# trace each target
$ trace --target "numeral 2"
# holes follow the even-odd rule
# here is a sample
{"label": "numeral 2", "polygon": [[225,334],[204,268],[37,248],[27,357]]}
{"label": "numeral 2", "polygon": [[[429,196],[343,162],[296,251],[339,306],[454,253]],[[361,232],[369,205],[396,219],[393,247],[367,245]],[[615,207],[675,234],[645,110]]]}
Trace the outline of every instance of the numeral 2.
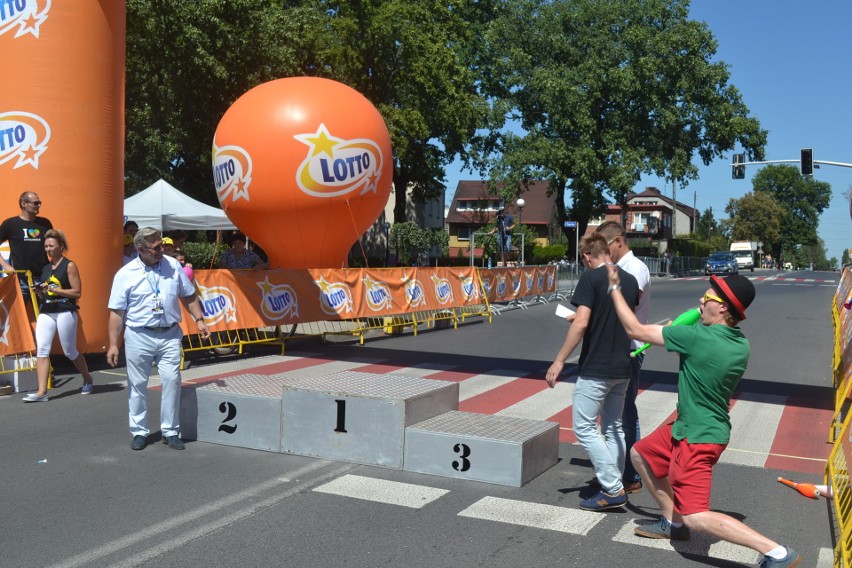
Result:
{"label": "numeral 2", "polygon": [[218,428],[218,431],[224,432],[232,435],[237,429],[237,424],[232,425],[226,424],[235,418],[237,414],[236,406],[230,402],[221,402],[218,408],[220,412],[227,415],[226,416]]}

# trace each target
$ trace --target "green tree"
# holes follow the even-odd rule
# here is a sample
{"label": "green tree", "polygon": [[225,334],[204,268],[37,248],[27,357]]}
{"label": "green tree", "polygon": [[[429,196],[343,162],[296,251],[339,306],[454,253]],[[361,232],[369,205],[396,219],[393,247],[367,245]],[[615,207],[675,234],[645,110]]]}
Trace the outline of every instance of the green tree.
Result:
{"label": "green tree", "polygon": [[[577,220],[583,232],[591,215],[602,212],[607,192],[618,203],[624,203],[626,194],[646,172],[684,183],[697,177],[696,155],[705,165],[740,144],[751,158],[762,159],[766,133],[745,106],[737,89],[728,83],[730,75],[724,62],[712,62],[717,44],[705,23],[688,20],[688,0],[520,0],[507,3],[507,14],[499,16],[489,29],[482,68],[482,86],[498,107],[510,109],[509,118],[524,131],[522,136],[504,131],[485,134],[474,140],[479,151],[492,156],[492,179],[515,181],[546,179],[555,193],[560,224],[570,217],[563,206],[565,189],[570,189],[572,200],[571,220]],[[514,189],[517,183],[506,183],[506,189]]]}
{"label": "green tree", "polygon": [[446,255],[448,250],[449,234],[441,229],[431,229],[419,227],[415,222],[395,223],[388,232],[388,246],[393,247],[397,252],[397,256],[401,261],[403,265],[408,265],[427,255],[429,250],[435,247],[440,248],[441,255]]}
{"label": "green tree", "polygon": [[475,72],[471,65],[471,54],[480,49],[481,24],[494,16],[492,2],[417,0],[366,0],[358,2],[321,1],[328,15],[329,36],[335,45],[327,61],[331,77],[345,82],[363,94],[379,109],[389,128],[393,150],[396,203],[394,211],[394,223],[406,221],[406,191],[411,186],[415,203],[442,196],[446,167],[458,156],[469,162],[466,146],[478,128],[487,126],[491,110],[484,97],[478,92]]}
{"label": "green tree", "polygon": [[695,233],[697,237],[704,240],[708,240],[711,236],[715,236],[721,234],[719,223],[715,219],[712,207],[699,214],[699,216]]}
{"label": "green tree", "polygon": [[786,212],[781,228],[780,240],[776,241],[772,251],[776,257],[782,253],[787,256],[800,245],[816,245],[819,241],[817,234],[820,214],[829,206],[831,195],[831,187],[828,183],[815,180],[811,177],[801,175],[797,167],[785,165],[770,165],[758,171],[753,178],[753,188],[755,193],[763,193],[771,196]]}
{"label": "green tree", "polygon": [[211,173],[211,147],[216,126],[228,107],[246,91],[263,82],[292,75],[317,74],[316,60],[323,38],[321,25],[324,15],[309,4],[286,7],[273,0],[170,0],[166,2],[151,0],[127,0],[126,113],[125,171],[127,192],[135,193],[161,177],[198,199],[210,203],[216,202]]}
{"label": "green tree", "polygon": [[786,218],[787,212],[775,199],[771,194],[764,192],[751,192],[739,199],[731,199],[726,207],[726,212],[729,216],[727,222],[730,226],[730,236],[732,240],[746,240],[762,242],[767,250],[772,250],[775,244],[780,243],[782,226]]}

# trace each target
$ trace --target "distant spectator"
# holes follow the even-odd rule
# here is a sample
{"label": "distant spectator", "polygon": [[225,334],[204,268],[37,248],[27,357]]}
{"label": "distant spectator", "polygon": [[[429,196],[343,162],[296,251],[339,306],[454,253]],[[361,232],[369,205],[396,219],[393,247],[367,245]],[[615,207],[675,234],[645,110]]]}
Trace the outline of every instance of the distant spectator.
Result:
{"label": "distant spectator", "polygon": [[175,252],[176,248],[173,239],[169,237],[163,237],[162,239],[163,253],[168,256],[173,257],[175,256]]}
{"label": "distant spectator", "polygon": [[218,264],[220,268],[229,269],[240,269],[265,268],[266,265],[260,257],[253,251],[246,248],[246,238],[244,234],[237,232],[232,238],[231,247],[221,255]]}
{"label": "distant spectator", "polygon": [[124,225],[123,229],[124,233],[133,236],[137,233],[138,229],[138,225],[135,221],[129,220]]}
{"label": "distant spectator", "polygon": [[169,236],[173,241],[174,246],[177,251],[183,250],[184,243],[187,241],[188,237],[187,233],[182,230],[176,230],[171,232]]}
{"label": "distant spectator", "polygon": [[194,282],[194,272],[191,264],[188,264],[185,256],[181,251],[176,251],[174,257],[181,265],[185,273],[191,282]]}
{"label": "distant spectator", "polygon": [[134,237],[129,234],[125,234],[123,238],[123,266],[130,262],[136,258],[138,254],[134,245]]}

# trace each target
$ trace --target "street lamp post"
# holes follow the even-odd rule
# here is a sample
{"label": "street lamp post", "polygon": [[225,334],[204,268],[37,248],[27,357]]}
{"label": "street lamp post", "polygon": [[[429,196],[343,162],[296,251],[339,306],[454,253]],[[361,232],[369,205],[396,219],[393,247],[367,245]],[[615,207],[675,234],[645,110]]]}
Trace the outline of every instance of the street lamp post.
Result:
{"label": "street lamp post", "polygon": [[522,197],[516,200],[516,204],[519,210],[519,224],[518,222],[519,231],[518,231],[521,236],[520,259],[521,266],[524,266],[524,235],[522,225],[523,221],[522,220],[523,209],[525,205],[525,201]]}

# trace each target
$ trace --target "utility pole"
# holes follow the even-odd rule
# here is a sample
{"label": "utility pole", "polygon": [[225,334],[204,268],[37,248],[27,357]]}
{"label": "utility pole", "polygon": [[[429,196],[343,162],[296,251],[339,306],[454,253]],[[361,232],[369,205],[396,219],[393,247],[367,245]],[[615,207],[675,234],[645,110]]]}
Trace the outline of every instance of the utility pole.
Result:
{"label": "utility pole", "polygon": [[672,238],[677,238],[676,222],[677,216],[676,188],[676,181],[673,177],[672,196]]}

